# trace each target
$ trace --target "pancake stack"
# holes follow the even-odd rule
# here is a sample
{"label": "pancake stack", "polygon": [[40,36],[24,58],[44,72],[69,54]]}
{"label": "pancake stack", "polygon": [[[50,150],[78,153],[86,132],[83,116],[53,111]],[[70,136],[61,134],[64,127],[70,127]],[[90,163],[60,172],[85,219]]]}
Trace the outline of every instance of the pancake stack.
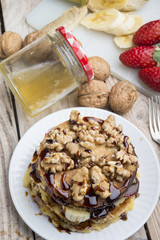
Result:
{"label": "pancake stack", "polygon": [[112,114],[105,120],[92,117],[83,117],[78,111],[73,110],[70,115],[70,119],[47,132],[38,150],[36,150],[25,174],[24,179],[24,186],[28,188],[33,199],[39,206],[42,212],[49,217],[49,219],[57,229],[66,231],[89,232],[93,230],[101,230],[119,219],[126,220],[128,211],[134,208],[134,199],[138,196],[139,182],[137,178],[138,160],[132,144],[128,136],[124,136],[121,124],[117,128],[115,118]]}

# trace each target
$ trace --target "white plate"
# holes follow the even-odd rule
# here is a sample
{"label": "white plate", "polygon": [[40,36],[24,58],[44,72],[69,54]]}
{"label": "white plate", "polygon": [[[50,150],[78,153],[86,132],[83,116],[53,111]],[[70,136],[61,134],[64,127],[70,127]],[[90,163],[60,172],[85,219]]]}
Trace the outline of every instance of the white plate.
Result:
{"label": "white plate", "polygon": [[58,232],[56,228],[49,222],[47,217],[43,215],[37,215],[40,211],[36,203],[31,200],[30,195],[24,196],[27,189],[23,187],[23,180],[24,174],[31,160],[36,147],[39,145],[43,138],[45,133],[51,128],[69,119],[69,115],[72,109],[77,109],[85,116],[92,116],[104,119],[111,113],[105,110],[93,108],[72,108],[68,109],[65,109],[49,115],[39,121],[30,128],[20,140],[13,154],[10,165],[9,174],[9,187],[14,204],[19,214],[28,226],[39,235],[45,239],[52,240],[72,240],[70,239],[79,240],[86,240],[90,239],[95,240],[99,239],[104,240],[123,240],[134,234],[137,230],[143,226],[151,214],[157,202],[159,194],[159,188],[160,180],[158,159],[151,145],[145,136],[133,125],[128,121],[117,115],[115,115],[117,124],[122,124],[124,130],[124,134],[129,136],[135,148],[135,150],[139,158],[140,172],[140,197],[136,199],[134,210],[129,213],[127,221],[119,221],[106,228],[100,232],[94,231],[88,234],[76,233],[67,234]]}
{"label": "white plate", "polygon": [[[111,67],[112,75],[116,77],[121,80],[127,80],[134,84],[140,92],[148,96],[155,95],[160,95],[160,93],[154,91],[145,85],[138,77],[138,72],[139,70],[126,67],[119,60],[119,56],[122,52],[126,50],[122,49],[119,49],[114,43],[113,39],[114,37],[108,34],[101,32],[87,29],[80,24],[73,32],[77,38],[82,44],[84,50],[88,57],[95,56],[99,56],[107,60]],[[40,29],[50,22],[54,20],[61,15],[62,15],[65,10],[76,4],[70,2],[67,0],[42,0],[31,12],[27,17],[27,21],[29,25],[36,29]],[[159,10],[160,6],[160,0],[149,0],[143,7],[134,13],[139,15],[143,17],[145,22],[147,22],[158,19],[160,18]]]}

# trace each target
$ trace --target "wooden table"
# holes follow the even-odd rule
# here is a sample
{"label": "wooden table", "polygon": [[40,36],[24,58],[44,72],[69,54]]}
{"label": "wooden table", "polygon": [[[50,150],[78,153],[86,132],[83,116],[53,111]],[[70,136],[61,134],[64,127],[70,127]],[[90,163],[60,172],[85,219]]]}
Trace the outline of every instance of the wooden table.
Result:
{"label": "wooden table", "polygon": [[[50,113],[69,107],[78,106],[77,100],[77,92],[73,93],[44,112],[34,118],[30,118],[26,115],[21,107],[14,98],[7,86],[1,74],[0,75],[0,161],[1,165],[0,170],[0,239],[8,240],[23,239],[27,240],[30,239],[38,240],[42,239],[29,228],[23,221],[18,214],[12,202],[8,187],[8,171],[11,157],[14,149],[19,140],[27,130],[31,126],[38,120]],[[1,27],[0,31],[2,32],[9,30],[19,32],[24,38],[29,32],[34,31],[25,23],[25,18],[29,13],[41,0],[29,0],[25,1],[7,0],[0,0],[0,19]],[[154,148],[160,160],[160,146],[152,141],[148,126],[148,98],[139,93],[138,99],[130,112],[124,115],[123,116],[139,128],[147,137]],[[160,240],[160,203],[159,201],[152,215],[144,226],[139,231],[129,238],[131,240]],[[109,89],[117,82],[117,79],[111,77],[106,81]]]}

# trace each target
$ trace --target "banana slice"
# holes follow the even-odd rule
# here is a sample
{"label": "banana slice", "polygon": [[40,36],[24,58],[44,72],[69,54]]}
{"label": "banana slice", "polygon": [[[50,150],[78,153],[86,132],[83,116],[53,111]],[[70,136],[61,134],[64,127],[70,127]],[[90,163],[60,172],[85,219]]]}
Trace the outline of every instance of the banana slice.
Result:
{"label": "banana slice", "polygon": [[125,34],[129,35],[127,34],[131,34],[135,32],[144,24],[144,20],[141,16],[137,15],[132,15],[133,19],[134,17],[135,22],[132,28],[125,33]]}
{"label": "banana slice", "polygon": [[119,11],[115,9],[107,9],[109,10],[104,10],[94,13],[88,14],[81,22],[81,24],[89,29],[92,29],[100,31],[108,32],[116,28],[124,22],[125,16],[124,14],[123,14]]}
{"label": "banana slice", "polygon": [[120,10],[125,7],[125,6],[127,2],[127,0],[89,0],[88,7],[91,11],[96,12],[98,10],[104,10],[110,8],[114,8],[118,10]]}
{"label": "banana slice", "polygon": [[115,28],[108,31],[109,34],[110,32],[110,34],[118,36],[126,34],[131,28],[132,30],[133,25],[134,27],[135,21],[132,15],[126,14],[124,14],[125,17],[123,22]]}
{"label": "banana slice", "polygon": [[79,210],[72,208],[68,207],[64,207],[64,210],[65,216],[68,220],[72,222],[76,222],[78,223],[83,222],[89,219],[90,217],[90,213],[85,210],[81,209],[83,210]]}
{"label": "banana slice", "polygon": [[132,47],[134,45],[132,40],[133,36],[133,34],[129,34],[131,35],[116,36],[114,39],[115,44],[120,48],[124,48],[123,49]]}

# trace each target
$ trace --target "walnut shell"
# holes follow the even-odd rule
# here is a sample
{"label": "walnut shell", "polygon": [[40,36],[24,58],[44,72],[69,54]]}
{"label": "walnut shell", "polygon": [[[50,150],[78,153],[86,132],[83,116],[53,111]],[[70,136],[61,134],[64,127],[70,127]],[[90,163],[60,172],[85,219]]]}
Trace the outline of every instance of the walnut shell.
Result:
{"label": "walnut shell", "polygon": [[94,79],[103,81],[107,79],[105,78],[108,78],[110,74],[110,66],[107,61],[106,62],[103,58],[96,56],[91,57],[89,59],[89,63],[90,61],[94,74]]}
{"label": "walnut shell", "polygon": [[46,34],[45,33],[45,32],[41,30],[37,30],[39,31],[35,31],[28,34],[25,38],[23,43],[23,47],[24,47],[29,44],[36,40]]}
{"label": "walnut shell", "polygon": [[[51,41],[48,39],[47,39],[43,41],[38,43],[34,46],[30,50],[25,53],[24,57],[26,61],[32,61],[39,62],[44,61],[49,59],[51,54],[52,49],[51,48]],[[45,35],[47,33],[43,32],[45,31],[40,30],[33,32],[32,32],[28,34],[25,38],[23,45],[23,47],[30,44],[39,38]]]}
{"label": "walnut shell", "polygon": [[78,92],[78,101],[81,106],[90,107],[104,108],[107,104],[108,100],[108,94],[109,96],[107,85],[103,82],[97,80],[93,80],[89,83],[86,83],[82,85]]}
{"label": "walnut shell", "polygon": [[14,53],[21,49],[23,41],[22,37],[17,33],[9,31],[5,32],[2,36],[1,43],[1,47],[3,52],[6,56],[7,57],[11,56]]}
{"label": "walnut shell", "polygon": [[133,85],[128,81],[119,81],[121,82],[117,82],[112,88],[110,92],[109,101],[110,106],[113,111],[119,114],[123,114],[128,112],[130,110],[137,99],[137,91],[134,85]]}

